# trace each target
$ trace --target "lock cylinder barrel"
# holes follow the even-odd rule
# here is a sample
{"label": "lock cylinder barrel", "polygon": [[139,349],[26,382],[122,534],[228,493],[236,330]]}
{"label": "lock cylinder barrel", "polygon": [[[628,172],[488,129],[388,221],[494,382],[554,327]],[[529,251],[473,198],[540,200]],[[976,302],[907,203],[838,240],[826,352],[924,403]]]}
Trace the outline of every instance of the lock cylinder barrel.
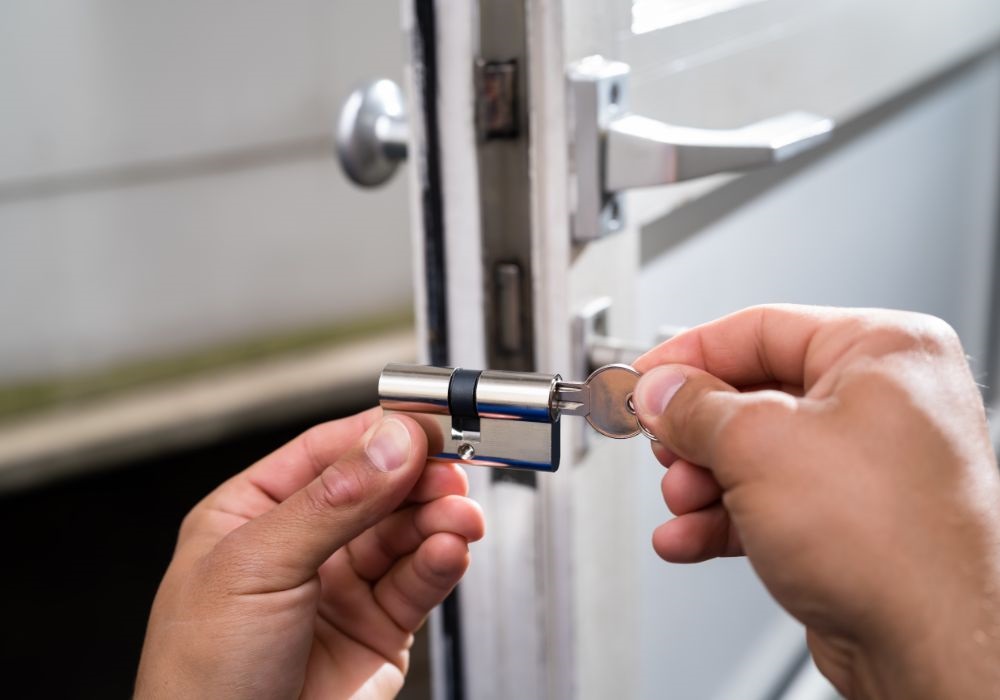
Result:
{"label": "lock cylinder barrel", "polygon": [[556,420],[558,412],[552,407],[559,375],[493,370],[479,371],[403,364],[389,364],[384,368],[379,380],[378,390],[381,407],[389,410],[451,415],[457,418],[483,418],[550,423]]}
{"label": "lock cylinder barrel", "polygon": [[550,423],[555,419],[552,400],[558,376],[534,373],[487,370],[481,373],[476,390],[476,402],[479,415],[484,417]]}
{"label": "lock cylinder barrel", "polygon": [[449,399],[449,390],[454,369],[448,368],[402,364],[389,364],[382,371],[378,385],[378,390],[381,406],[388,410],[429,413],[446,415],[450,414]]}

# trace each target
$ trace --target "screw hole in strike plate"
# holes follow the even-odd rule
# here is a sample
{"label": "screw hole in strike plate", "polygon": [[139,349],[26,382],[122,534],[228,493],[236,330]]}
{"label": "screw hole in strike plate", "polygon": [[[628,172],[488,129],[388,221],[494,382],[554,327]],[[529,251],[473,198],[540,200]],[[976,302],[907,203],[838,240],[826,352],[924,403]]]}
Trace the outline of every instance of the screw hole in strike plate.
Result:
{"label": "screw hole in strike plate", "polygon": [[470,443],[461,443],[457,449],[457,453],[460,459],[468,461],[475,457],[475,449]]}

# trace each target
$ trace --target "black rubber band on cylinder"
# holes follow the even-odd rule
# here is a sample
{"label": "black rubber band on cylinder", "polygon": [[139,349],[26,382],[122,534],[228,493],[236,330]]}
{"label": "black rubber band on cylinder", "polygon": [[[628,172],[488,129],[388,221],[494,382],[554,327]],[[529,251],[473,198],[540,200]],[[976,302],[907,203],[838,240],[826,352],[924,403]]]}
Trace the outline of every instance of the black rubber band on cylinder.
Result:
{"label": "black rubber band on cylinder", "polygon": [[481,373],[477,370],[465,370],[460,368],[455,370],[452,374],[449,386],[449,408],[453,418],[473,418],[478,417],[476,394],[476,389]]}

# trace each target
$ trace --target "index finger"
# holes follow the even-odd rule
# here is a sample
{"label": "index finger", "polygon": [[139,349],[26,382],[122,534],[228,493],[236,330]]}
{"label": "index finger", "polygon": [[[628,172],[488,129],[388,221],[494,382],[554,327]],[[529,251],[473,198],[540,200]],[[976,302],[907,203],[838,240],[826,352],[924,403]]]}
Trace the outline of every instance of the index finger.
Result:
{"label": "index finger", "polygon": [[748,308],[686,331],[668,340],[644,354],[632,365],[642,373],[662,364],[678,364],[692,366],[705,371],[736,387],[776,382],[796,386],[806,386],[813,372],[809,371],[810,350],[818,332],[823,326],[845,317],[845,311],[830,308],[795,305],[766,305]]}

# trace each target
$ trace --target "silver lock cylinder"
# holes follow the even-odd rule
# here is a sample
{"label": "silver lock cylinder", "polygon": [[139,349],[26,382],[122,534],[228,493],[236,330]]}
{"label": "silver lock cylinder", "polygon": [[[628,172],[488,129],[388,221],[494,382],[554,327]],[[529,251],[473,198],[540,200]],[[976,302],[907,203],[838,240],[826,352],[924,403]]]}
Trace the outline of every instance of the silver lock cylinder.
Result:
{"label": "silver lock cylinder", "polygon": [[411,414],[427,431],[436,431],[443,448],[431,458],[495,467],[507,467],[555,472],[559,463],[559,422],[553,399],[559,377],[555,375],[486,370],[482,371],[396,364],[385,366],[379,381],[379,402],[386,411]]}
{"label": "silver lock cylinder", "polygon": [[478,415],[485,417],[512,420],[524,420],[538,422],[552,422],[555,418],[552,400],[559,375],[487,370],[481,373],[475,392]]}
{"label": "silver lock cylinder", "polygon": [[431,458],[489,466],[555,471],[559,465],[560,417],[566,415],[585,417],[593,429],[609,438],[624,439],[643,434],[653,440],[657,439],[640,424],[631,400],[641,373],[632,367],[621,364],[608,364],[593,370],[584,382],[563,381],[559,375],[491,370],[485,371],[391,364],[385,367],[379,382],[380,403],[387,412],[407,413],[417,420],[427,432],[435,451]]}

